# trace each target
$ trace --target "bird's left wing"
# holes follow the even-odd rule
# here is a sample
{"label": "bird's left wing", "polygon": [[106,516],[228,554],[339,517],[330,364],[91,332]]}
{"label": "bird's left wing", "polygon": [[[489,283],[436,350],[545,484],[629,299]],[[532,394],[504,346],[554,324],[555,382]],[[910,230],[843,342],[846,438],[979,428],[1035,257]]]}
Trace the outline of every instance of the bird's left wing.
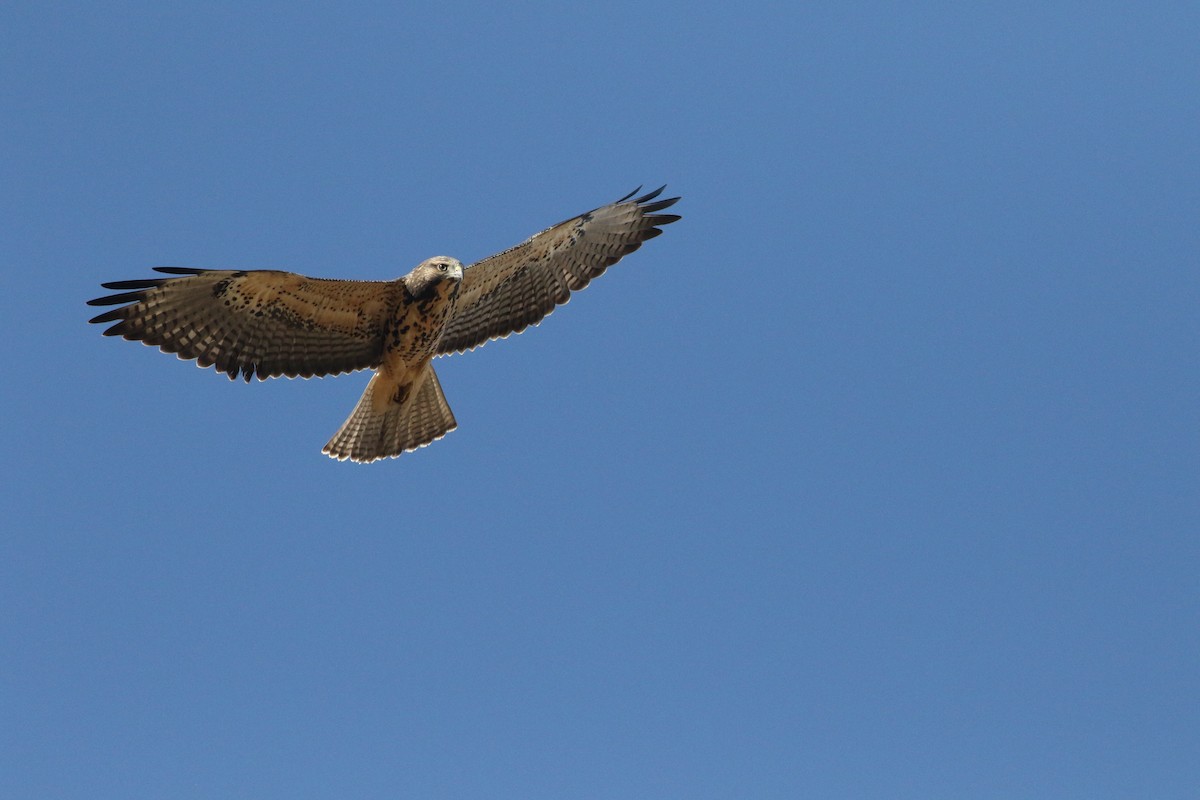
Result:
{"label": "bird's left wing", "polygon": [[617,201],[546,229],[520,245],[483,260],[466,269],[453,316],[447,323],[438,348],[439,355],[469,350],[492,339],[519,332],[543,319],[559,305],[567,302],[571,292],[580,290],[621,258],[639,248],[643,242],[662,233],[660,226],[680,220],[678,215],[656,213],[675,204],[679,197],[657,200],[662,188],[632,200],[633,193]]}
{"label": "bird's left wing", "polygon": [[89,320],[93,323],[115,323],[103,333],[138,340],[185,359],[195,359],[200,367],[214,366],[234,380],[238,377],[323,376],[377,366],[381,360],[386,324],[405,294],[402,283],[314,279],[288,272],[261,270],[240,272],[169,267],[155,269],[175,277],[113,282],[101,285],[120,292],[88,301],[89,306],[121,305]]}

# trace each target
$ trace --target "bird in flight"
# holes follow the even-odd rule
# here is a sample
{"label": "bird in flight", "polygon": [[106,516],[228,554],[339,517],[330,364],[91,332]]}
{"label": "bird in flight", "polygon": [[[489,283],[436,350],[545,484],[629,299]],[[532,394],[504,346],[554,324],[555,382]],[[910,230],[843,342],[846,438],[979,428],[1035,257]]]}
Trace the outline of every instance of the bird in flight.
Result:
{"label": "bird in flight", "polygon": [[103,334],[137,340],[237,379],[328,376],[363,369],[376,370],[354,410],[322,450],[334,459],[367,462],[396,456],[431,443],[457,426],[431,363],[433,357],[463,352],[536,324],[612,265],[681,217],[662,213],[680,198],[659,199],[664,187],[635,198],[636,190],[619,200],[550,227],[518,245],[467,267],[453,257],[437,256],[426,260],[394,282],[318,279],[276,270],[229,271],[173,267],[154,268],[170,277],[103,283],[103,287],[118,292],[88,301],[92,306],[118,306],[89,320],[93,323],[113,323]]}

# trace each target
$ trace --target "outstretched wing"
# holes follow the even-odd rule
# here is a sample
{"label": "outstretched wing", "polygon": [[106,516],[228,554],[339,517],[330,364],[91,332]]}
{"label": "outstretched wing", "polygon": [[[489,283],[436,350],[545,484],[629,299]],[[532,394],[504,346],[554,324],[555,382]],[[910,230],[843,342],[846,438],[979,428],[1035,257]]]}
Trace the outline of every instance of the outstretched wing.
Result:
{"label": "outstretched wing", "polygon": [[558,224],[534,236],[522,244],[481,261],[466,269],[453,316],[448,322],[438,349],[439,354],[467,351],[492,339],[518,332],[539,321],[568,300],[571,292],[580,290],[625,255],[637,249],[645,241],[662,233],[660,226],[679,220],[677,215],[656,213],[675,204],[679,197],[657,200],[664,187],[631,200],[636,191],[616,202]]}
{"label": "outstretched wing", "polygon": [[122,292],[88,301],[89,306],[123,305],[92,318],[91,323],[116,322],[103,333],[138,340],[228,374],[232,380],[242,374],[248,383],[254,374],[261,379],[283,375],[308,377],[335,374],[377,366],[381,360],[386,322],[405,295],[402,283],[315,279],[280,271],[225,271],[162,267],[155,271],[182,277],[110,282],[101,285]]}

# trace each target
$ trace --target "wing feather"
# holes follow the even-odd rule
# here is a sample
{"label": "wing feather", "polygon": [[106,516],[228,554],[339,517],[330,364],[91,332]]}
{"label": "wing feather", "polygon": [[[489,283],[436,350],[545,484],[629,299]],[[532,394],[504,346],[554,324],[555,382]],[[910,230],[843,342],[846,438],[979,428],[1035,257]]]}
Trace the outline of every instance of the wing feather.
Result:
{"label": "wing feather", "polygon": [[88,301],[93,306],[120,305],[91,319],[92,323],[115,323],[103,333],[147,343],[185,359],[195,359],[201,367],[213,366],[232,378],[307,377],[337,374],[377,366],[381,361],[386,324],[405,297],[402,283],[313,279],[292,273],[265,270],[238,272],[160,266],[156,271],[179,277],[110,282],[101,285],[120,292]]}
{"label": "wing feather", "polygon": [[680,220],[678,215],[657,213],[677,203],[679,197],[657,200],[665,186],[634,199],[637,190],[615,202],[550,227],[517,246],[467,267],[453,317],[449,320],[438,349],[439,355],[469,350],[493,339],[519,332],[541,320],[613,264],[651,238],[661,234],[661,226]]}

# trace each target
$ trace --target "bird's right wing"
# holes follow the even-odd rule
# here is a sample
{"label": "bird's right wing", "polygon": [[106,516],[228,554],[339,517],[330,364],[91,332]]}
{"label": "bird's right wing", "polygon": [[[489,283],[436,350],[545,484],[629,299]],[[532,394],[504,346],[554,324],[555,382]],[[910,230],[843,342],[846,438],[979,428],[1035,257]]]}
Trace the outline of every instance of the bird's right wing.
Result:
{"label": "bird's right wing", "polygon": [[143,342],[186,359],[195,359],[200,367],[214,366],[231,378],[304,377],[329,375],[377,366],[381,359],[387,323],[406,294],[402,283],[316,279],[281,271],[233,271],[162,267],[155,270],[177,277],[112,282],[101,285],[120,292],[88,301],[89,306],[121,305],[90,320],[94,324],[116,322],[103,333]]}
{"label": "bird's right wing", "polygon": [[636,191],[615,202],[550,227],[517,246],[483,260],[464,270],[464,277],[453,316],[448,322],[438,348],[439,355],[471,349],[488,341],[521,332],[528,326],[537,323],[617,261],[640,247],[643,242],[662,233],[661,227],[681,219],[678,215],[657,213],[677,203],[678,197],[656,200],[665,187],[631,200]]}

